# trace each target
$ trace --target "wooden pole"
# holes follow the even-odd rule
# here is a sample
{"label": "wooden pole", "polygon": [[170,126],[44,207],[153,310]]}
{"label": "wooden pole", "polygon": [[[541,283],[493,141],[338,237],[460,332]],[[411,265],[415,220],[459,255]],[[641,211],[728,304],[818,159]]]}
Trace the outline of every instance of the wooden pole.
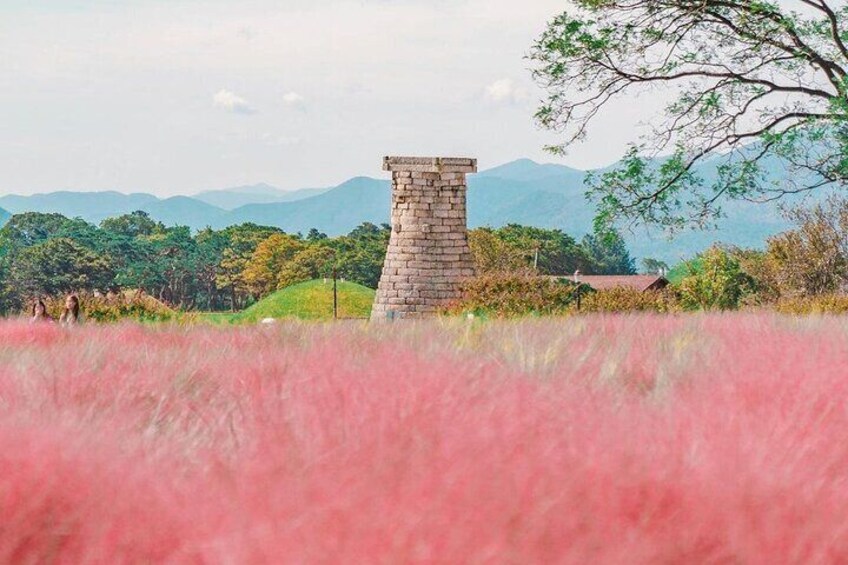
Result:
{"label": "wooden pole", "polygon": [[335,267],[333,270],[333,319],[336,320],[338,319],[338,304],[337,281],[337,270]]}

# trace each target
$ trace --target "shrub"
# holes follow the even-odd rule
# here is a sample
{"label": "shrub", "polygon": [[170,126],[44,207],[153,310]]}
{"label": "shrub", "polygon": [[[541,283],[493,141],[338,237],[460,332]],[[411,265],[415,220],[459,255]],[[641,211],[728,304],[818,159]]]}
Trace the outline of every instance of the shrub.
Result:
{"label": "shrub", "polygon": [[[110,293],[106,295],[85,292],[79,293],[81,313],[84,320],[99,322],[114,322],[124,320],[151,322],[164,322],[177,320],[179,314],[160,301],[139,290],[127,290],[120,293]],[[58,296],[45,299],[48,311],[57,321],[64,308],[65,296]]]}
{"label": "shrub", "polygon": [[804,296],[832,294],[848,287],[848,198],[832,196],[827,201],[809,209],[797,208],[788,212],[787,216],[797,224],[796,228],[768,239],[768,253],[779,289],[782,296]]}
{"label": "shrub", "polygon": [[844,314],[848,313],[848,295],[829,294],[809,297],[785,298],[777,302],[774,309],[779,313],[797,315],[824,314]]}
{"label": "shrub", "polygon": [[714,246],[700,255],[700,269],[692,268],[690,274],[681,281],[678,287],[682,305],[689,309],[712,310],[729,310],[738,308],[741,300],[753,291],[754,283],[750,276],[743,272],[738,261],[723,248]]}
{"label": "shrub", "polygon": [[644,291],[623,287],[585,293],[581,298],[580,305],[580,311],[590,313],[603,313],[646,312],[667,313],[678,312],[682,310],[679,300],[675,292],[670,289],[651,291]]}
{"label": "shrub", "polygon": [[463,288],[464,296],[463,300],[451,307],[448,312],[455,314],[466,312],[471,312],[502,317],[510,317],[534,314],[546,315],[564,313],[575,300],[577,286],[564,279],[521,274],[487,274],[468,281]]}

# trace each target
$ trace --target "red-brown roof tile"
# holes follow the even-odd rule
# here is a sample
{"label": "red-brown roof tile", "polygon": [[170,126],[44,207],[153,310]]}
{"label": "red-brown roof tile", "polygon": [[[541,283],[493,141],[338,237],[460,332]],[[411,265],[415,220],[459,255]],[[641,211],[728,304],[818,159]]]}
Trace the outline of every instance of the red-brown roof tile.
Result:
{"label": "red-brown roof tile", "polygon": [[[657,275],[585,275],[579,274],[576,279],[581,283],[587,284],[596,290],[603,290],[622,287],[643,291],[651,289],[662,289],[670,283],[664,277]],[[556,278],[565,278],[574,281],[576,277],[572,276],[561,276]]]}

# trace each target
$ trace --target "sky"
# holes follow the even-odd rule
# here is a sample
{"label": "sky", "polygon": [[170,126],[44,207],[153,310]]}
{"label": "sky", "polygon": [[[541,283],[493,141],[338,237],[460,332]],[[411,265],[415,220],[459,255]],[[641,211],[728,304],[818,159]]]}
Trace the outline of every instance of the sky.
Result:
{"label": "sky", "polygon": [[115,190],[168,195],[265,182],[284,189],[332,186],[356,175],[380,177],[383,155],[476,156],[482,169],[523,157],[588,169],[618,160],[651,109],[651,99],[618,103],[596,123],[588,140],[562,158],[545,154],[543,147],[558,140],[554,134],[539,130],[531,117],[542,95],[530,78],[526,55],[547,21],[565,9],[567,0],[214,0],[0,0],[0,193],[26,194],[59,190]]}

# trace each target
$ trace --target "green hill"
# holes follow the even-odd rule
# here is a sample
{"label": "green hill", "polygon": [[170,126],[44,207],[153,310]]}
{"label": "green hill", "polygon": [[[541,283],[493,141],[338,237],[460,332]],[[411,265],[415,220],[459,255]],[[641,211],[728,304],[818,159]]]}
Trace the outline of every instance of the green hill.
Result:
{"label": "green hill", "polygon": [[[296,318],[306,320],[324,320],[331,319],[333,315],[333,286],[332,281],[315,280],[294,285],[271,294],[242,312],[230,315],[218,314],[206,315],[208,321],[238,323],[255,323],[267,318]],[[376,291],[359,284],[348,282],[338,282],[339,318],[369,318]]]}

